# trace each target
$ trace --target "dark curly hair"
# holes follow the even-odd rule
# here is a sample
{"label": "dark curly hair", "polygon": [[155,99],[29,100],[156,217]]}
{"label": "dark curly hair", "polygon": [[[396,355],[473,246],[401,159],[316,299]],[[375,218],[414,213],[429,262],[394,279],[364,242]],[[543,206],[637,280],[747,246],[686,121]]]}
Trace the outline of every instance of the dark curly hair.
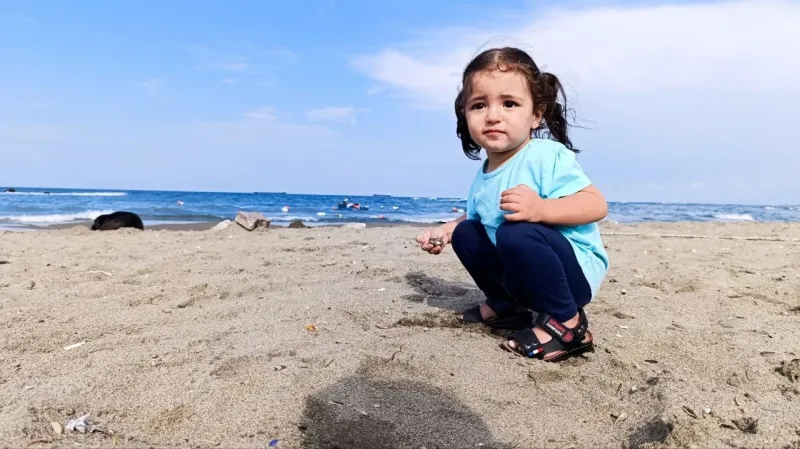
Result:
{"label": "dark curly hair", "polygon": [[542,114],[543,120],[536,129],[532,130],[532,137],[547,137],[563,144],[572,151],[577,152],[568,136],[566,97],[563,87],[555,75],[540,70],[534,61],[525,51],[511,47],[488,49],[475,57],[465,68],[462,79],[462,89],[458,94],[454,103],[457,122],[457,135],[461,141],[463,151],[470,159],[479,160],[481,147],[470,136],[465,113],[466,101],[469,98],[472,78],[478,73],[487,70],[512,71],[522,74],[526,80],[530,90],[534,106]]}

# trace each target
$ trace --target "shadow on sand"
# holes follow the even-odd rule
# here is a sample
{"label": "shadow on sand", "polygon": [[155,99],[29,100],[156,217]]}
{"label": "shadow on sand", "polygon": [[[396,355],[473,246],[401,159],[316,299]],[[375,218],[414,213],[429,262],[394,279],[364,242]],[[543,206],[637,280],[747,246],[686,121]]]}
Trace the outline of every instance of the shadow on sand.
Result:
{"label": "shadow on sand", "polygon": [[394,449],[476,448],[510,449],[511,446],[496,442],[487,426],[480,417],[443,390],[417,381],[389,380],[366,376],[354,376],[345,378],[307,398],[301,425],[303,432],[302,447],[310,449]]}
{"label": "shadow on sand", "polygon": [[404,296],[404,299],[414,302],[425,302],[432,307],[460,312],[469,307],[485,301],[485,295],[473,285],[449,281],[439,278],[431,277],[421,272],[412,272],[404,275],[404,280],[415,290],[415,294]]}

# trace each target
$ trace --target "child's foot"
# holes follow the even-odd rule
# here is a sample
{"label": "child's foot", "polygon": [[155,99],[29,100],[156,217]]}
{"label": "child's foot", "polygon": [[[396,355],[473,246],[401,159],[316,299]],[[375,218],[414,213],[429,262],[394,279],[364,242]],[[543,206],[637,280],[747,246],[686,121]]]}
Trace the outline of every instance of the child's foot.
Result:
{"label": "child's foot", "polygon": [[588,331],[588,321],[583,310],[579,309],[578,314],[569,320],[560,323],[552,317],[546,314],[540,314],[537,318],[535,327],[521,330],[505,341],[502,346],[506,349],[523,356],[540,358],[546,361],[556,361],[565,359],[569,356],[593,350],[593,337]]}
{"label": "child's foot", "polygon": [[477,306],[473,307],[463,312],[461,319],[463,322],[473,324],[484,324],[490,327],[498,329],[507,329],[516,330],[525,328],[530,326],[532,322],[532,317],[530,312],[524,308],[515,308],[507,313],[501,314],[496,313],[488,304],[484,303]]}
{"label": "child's foot", "polygon": [[[497,318],[497,313],[490,307],[485,303],[483,303],[478,306],[478,312],[480,316],[481,321],[490,321]],[[466,311],[466,312],[462,314],[462,320],[466,321],[470,318],[468,317],[470,311]]]}

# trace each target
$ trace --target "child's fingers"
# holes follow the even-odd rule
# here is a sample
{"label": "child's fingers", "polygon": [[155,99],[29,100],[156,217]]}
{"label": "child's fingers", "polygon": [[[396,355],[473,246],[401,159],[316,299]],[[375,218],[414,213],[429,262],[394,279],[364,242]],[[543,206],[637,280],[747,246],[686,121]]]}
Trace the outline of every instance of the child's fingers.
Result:
{"label": "child's fingers", "polygon": [[501,203],[499,207],[502,210],[516,213],[520,212],[521,208],[521,206],[517,203]]}
{"label": "child's fingers", "polygon": [[502,196],[500,202],[501,204],[506,203],[518,203],[522,200],[522,196],[520,194],[516,193],[511,193]]}

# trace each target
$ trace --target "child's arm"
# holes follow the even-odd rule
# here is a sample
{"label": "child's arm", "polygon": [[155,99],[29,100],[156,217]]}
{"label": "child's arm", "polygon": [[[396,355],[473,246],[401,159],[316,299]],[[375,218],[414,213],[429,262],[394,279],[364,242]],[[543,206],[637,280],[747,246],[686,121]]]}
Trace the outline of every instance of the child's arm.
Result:
{"label": "child's arm", "polygon": [[462,215],[455,219],[441,225],[442,230],[446,233],[448,240],[450,240],[455,229],[458,224],[466,219],[466,214],[462,214]]}
{"label": "child's arm", "polygon": [[573,194],[560,198],[543,200],[541,215],[541,222],[545,224],[571,226],[593,223],[601,220],[607,216],[608,210],[607,202],[600,190],[593,185],[590,185],[585,188]]}
{"label": "child's arm", "polygon": [[545,199],[527,185],[521,184],[505,191],[501,194],[500,209],[511,213],[505,215],[505,219],[511,221],[525,221],[553,225],[572,226],[592,223],[603,219],[607,214],[607,206],[606,201],[598,189],[591,184],[575,193],[557,198]]}

